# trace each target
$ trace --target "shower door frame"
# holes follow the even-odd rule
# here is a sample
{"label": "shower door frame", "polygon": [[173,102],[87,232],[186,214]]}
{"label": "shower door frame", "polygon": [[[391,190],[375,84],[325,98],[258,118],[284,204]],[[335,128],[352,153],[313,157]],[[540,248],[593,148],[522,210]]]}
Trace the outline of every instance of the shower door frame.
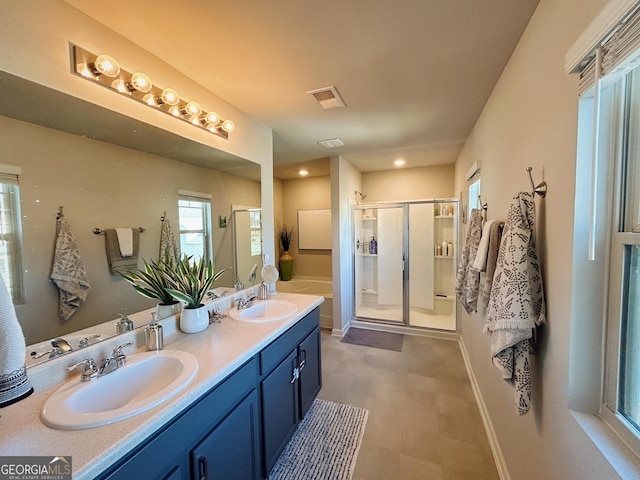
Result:
{"label": "shower door frame", "polygon": [[[352,320],[393,326],[445,332],[458,332],[457,307],[455,297],[453,301],[453,315],[455,326],[454,330],[441,329],[410,324],[410,251],[409,247],[410,239],[410,221],[409,206],[413,204],[428,204],[432,205],[450,203],[456,204],[453,220],[456,245],[454,259],[454,265],[458,265],[460,239],[459,238],[460,232],[459,225],[460,213],[459,209],[460,203],[458,199],[452,198],[397,201],[363,202],[352,205],[351,213],[352,217],[353,279],[353,291]],[[402,304],[401,308],[402,316],[402,321],[388,320],[357,315],[356,268],[356,239],[355,216],[355,210],[386,208],[395,208],[403,209],[402,244]]]}

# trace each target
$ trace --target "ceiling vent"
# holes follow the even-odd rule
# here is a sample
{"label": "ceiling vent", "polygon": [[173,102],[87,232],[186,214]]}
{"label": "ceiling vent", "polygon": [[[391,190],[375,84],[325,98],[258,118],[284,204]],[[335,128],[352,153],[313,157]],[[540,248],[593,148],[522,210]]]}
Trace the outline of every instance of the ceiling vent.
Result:
{"label": "ceiling vent", "polygon": [[344,144],[341,140],[336,138],[337,139],[330,139],[319,141],[317,143],[322,146],[326,148],[334,148],[343,146]]}
{"label": "ceiling vent", "polygon": [[319,102],[323,109],[327,110],[329,109],[342,108],[346,106],[344,102],[340,96],[337,90],[334,86],[332,86],[314,90],[306,92],[311,95]]}

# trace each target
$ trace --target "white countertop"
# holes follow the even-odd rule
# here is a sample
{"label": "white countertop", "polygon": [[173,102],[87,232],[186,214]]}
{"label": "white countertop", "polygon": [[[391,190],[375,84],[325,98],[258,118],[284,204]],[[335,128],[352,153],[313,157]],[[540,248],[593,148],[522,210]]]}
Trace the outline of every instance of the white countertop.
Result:
{"label": "white countertop", "polygon": [[[66,379],[65,367],[78,361],[78,356],[94,355],[88,350],[75,356],[63,357],[29,369],[28,375],[37,391],[27,398],[0,410],[0,456],[72,456],[73,479],[92,479],[182,411],[324,301],[323,297],[280,292],[276,298],[293,302],[299,307],[295,314],[283,320],[257,324],[236,321],[227,317],[220,323],[210,325],[203,333],[187,334],[178,331],[168,336],[165,328],[164,349],[185,350],[197,357],[199,367],[196,376],[185,389],[167,401],[135,417],[112,424],[91,429],[68,431],[52,429],[43,424],[40,418],[40,412],[46,400]],[[145,351],[140,329],[118,336],[113,342],[104,342],[104,348],[133,339],[138,347],[136,352]],[[57,383],[52,384],[44,379],[56,378]],[[93,358],[103,358],[97,352]],[[135,353],[130,348],[124,353]]]}

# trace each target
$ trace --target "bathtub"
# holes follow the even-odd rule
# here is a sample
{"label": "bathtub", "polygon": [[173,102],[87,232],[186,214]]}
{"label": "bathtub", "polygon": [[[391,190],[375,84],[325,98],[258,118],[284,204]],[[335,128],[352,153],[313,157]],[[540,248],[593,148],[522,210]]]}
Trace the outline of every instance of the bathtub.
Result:
{"label": "bathtub", "polygon": [[332,306],[332,282],[331,278],[319,277],[292,277],[291,281],[278,281],[276,285],[276,290],[280,292],[296,293],[323,296],[325,300],[320,306],[320,326],[323,328],[333,329]]}

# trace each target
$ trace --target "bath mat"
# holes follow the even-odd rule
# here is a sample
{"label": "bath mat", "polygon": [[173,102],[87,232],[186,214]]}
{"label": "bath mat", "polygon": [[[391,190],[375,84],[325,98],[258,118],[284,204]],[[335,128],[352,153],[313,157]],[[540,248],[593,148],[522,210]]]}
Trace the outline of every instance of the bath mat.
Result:
{"label": "bath mat", "polygon": [[365,409],[324,400],[316,399],[309,410],[269,476],[269,480],[350,480],[353,474],[369,411]]}
{"label": "bath mat", "polygon": [[341,340],[342,343],[346,343],[383,349],[401,352],[403,347],[404,334],[401,334],[364,329],[354,328],[350,328]]}

